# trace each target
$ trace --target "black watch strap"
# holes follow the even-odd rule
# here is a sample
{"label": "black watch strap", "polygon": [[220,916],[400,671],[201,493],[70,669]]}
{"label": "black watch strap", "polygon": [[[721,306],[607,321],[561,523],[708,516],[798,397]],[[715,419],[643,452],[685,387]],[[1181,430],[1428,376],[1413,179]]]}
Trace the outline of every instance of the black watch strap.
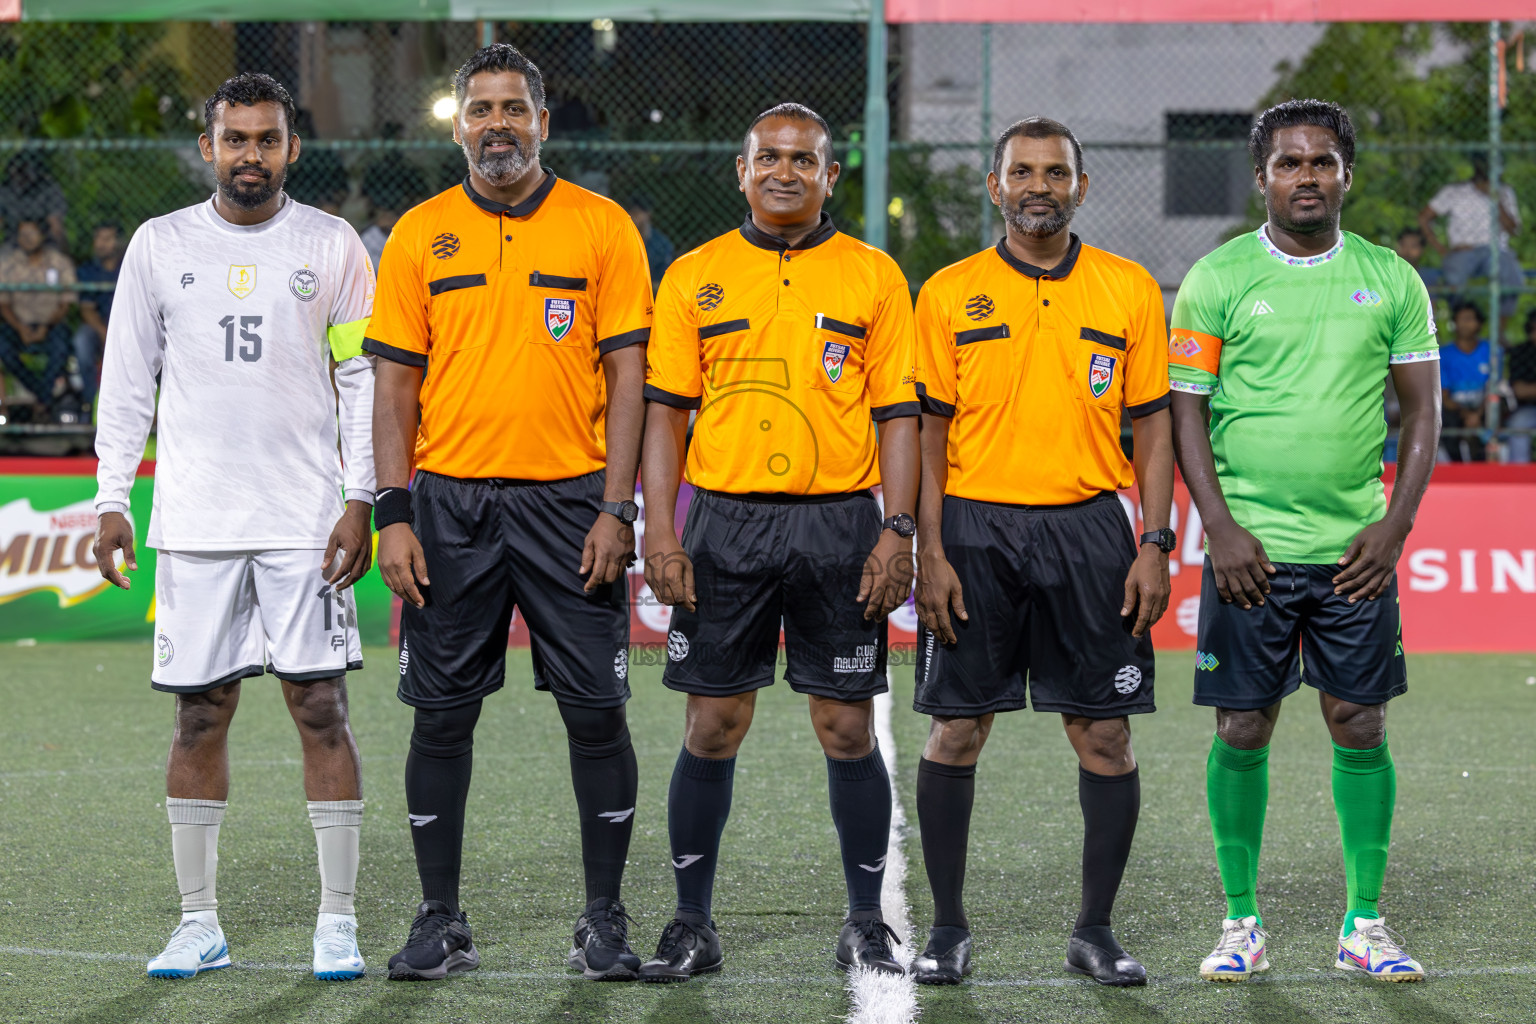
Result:
{"label": "black watch strap", "polygon": [[1145,533],[1140,536],[1140,544],[1154,544],[1165,553],[1172,553],[1177,545],[1177,536],[1174,530],[1167,528]]}

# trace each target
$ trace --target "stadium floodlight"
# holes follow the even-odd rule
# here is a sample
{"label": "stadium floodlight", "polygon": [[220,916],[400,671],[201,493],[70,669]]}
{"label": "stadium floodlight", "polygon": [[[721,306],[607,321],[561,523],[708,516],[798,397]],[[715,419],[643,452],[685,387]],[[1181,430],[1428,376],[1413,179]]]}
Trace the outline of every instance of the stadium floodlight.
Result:
{"label": "stadium floodlight", "polygon": [[436,100],[432,106],[433,116],[440,120],[451,120],[456,113],[457,105],[455,98],[448,94]]}

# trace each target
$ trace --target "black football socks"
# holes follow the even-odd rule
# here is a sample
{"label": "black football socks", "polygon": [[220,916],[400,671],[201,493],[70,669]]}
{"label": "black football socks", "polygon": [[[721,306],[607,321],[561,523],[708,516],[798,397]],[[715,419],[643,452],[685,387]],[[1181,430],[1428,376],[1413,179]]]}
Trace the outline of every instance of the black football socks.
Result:
{"label": "black football socks", "polygon": [[962,898],[967,856],[969,826],[974,802],[976,765],[951,765],[920,758],[916,788],[917,811],[925,865],[934,901],[934,927],[969,929]]}
{"label": "black football socks", "polygon": [[712,896],[721,837],[730,812],[736,758],[710,759],[696,757],[685,748],[680,751],[671,780],[668,802],[668,825],[677,892],[677,918],[691,924],[710,925]]}
{"label": "black football socks", "polygon": [[890,782],[882,755],[877,746],[868,756],[849,760],[827,758],[831,815],[839,836],[851,918],[858,919],[879,914],[892,811]]}
{"label": "black football socks", "polygon": [[579,815],[587,903],[604,897],[618,901],[634,820],[638,780],[636,758],[622,707],[603,709],[580,708],[560,703],[559,708],[567,729],[572,780]]}
{"label": "black football socks", "polygon": [[1093,773],[1079,766],[1079,797],[1084,820],[1082,901],[1073,936],[1113,952],[1119,949],[1110,929],[1111,913],[1130,853],[1139,814],[1140,800],[1139,768],[1134,768],[1125,775],[1109,776]]}
{"label": "black football socks", "polygon": [[446,905],[452,913],[457,913],[466,798],[471,780],[473,732],[482,707],[479,701],[452,709],[417,709],[404,776],[410,828],[424,900],[436,900]]}

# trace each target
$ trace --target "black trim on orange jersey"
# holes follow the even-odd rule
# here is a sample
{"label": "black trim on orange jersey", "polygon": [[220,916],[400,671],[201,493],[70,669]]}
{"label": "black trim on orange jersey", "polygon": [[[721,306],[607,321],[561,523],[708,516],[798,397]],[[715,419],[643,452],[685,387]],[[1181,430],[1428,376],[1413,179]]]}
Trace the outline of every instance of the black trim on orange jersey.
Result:
{"label": "black trim on orange jersey", "polygon": [[687,397],[663,390],[650,384],[645,384],[643,391],[643,396],[645,400],[684,410],[692,410],[700,408],[702,401],[702,397]]}
{"label": "black trim on orange jersey", "polygon": [[882,422],[893,419],[918,416],[922,410],[919,401],[909,401],[871,408],[871,418],[876,422]]}
{"label": "black trim on orange jersey", "polygon": [[483,274],[462,275],[445,277],[434,280],[429,283],[429,293],[434,296],[450,291],[487,285],[487,275]]}
{"label": "black trim on orange jersey", "polygon": [[866,328],[829,317],[824,314],[817,313],[816,318],[816,328],[858,339],[862,339],[866,337],[867,332]]}
{"label": "black trim on orange jersey", "polygon": [[955,346],[961,346],[977,342],[989,340],[1005,339],[1010,337],[1009,326],[1006,323],[990,327],[978,328],[955,333]]}
{"label": "black trim on orange jersey", "polygon": [[836,229],[829,215],[823,210],[818,226],[813,231],[791,248],[784,239],[761,230],[754,222],[749,212],[740,230],[743,237],[754,246],[780,253],[787,251],[800,251],[816,247],[829,239],[836,233]]}
{"label": "black trim on orange jersey", "polygon": [[927,394],[925,384],[921,382],[915,384],[922,412],[947,418],[953,418],[956,413],[955,405],[943,402]]}
{"label": "black trim on orange jersey", "polygon": [[364,351],[400,364],[416,367],[425,367],[428,361],[424,354],[392,346],[376,340],[365,337],[361,347]]}
{"label": "black trim on orange jersey", "polygon": [[1167,408],[1171,405],[1171,391],[1165,393],[1157,399],[1138,405],[1127,407],[1127,413],[1133,419],[1147,416]]}
{"label": "black trim on orange jersey", "polygon": [[1080,339],[1097,343],[1123,351],[1127,350],[1125,337],[1115,335],[1083,326],[1080,330]]}
{"label": "black trim on orange jersey", "polygon": [[701,326],[698,330],[698,339],[703,340],[722,335],[750,329],[750,321],[746,318]]}
{"label": "black trim on orange jersey", "polygon": [[473,189],[469,175],[463,179],[462,186],[467,196],[475,205],[489,213],[517,217],[526,217],[536,212],[553,189],[557,179],[555,172],[541,166],[545,179],[529,198],[514,206],[509,206],[480,195]]}
{"label": "black trim on orange jersey", "polygon": [[557,289],[583,291],[587,291],[587,279],[552,275],[534,271],[529,275],[529,286],[534,287],[543,287]]}
{"label": "black trim on orange jersey", "polygon": [[650,327],[645,327],[622,333],[599,341],[597,346],[600,355],[605,355],[611,352],[635,345],[648,343],[650,335]]}
{"label": "black trim on orange jersey", "polygon": [[730,492],[710,490],[700,488],[694,493],[735,501],[757,504],[828,504],[852,500],[865,499],[873,500],[873,491],[867,488],[857,491],[808,494],[800,494],[785,492]]}
{"label": "black trim on orange jersey", "polygon": [[1065,257],[1057,266],[1048,269],[1038,267],[1019,259],[1007,249],[1006,236],[997,243],[996,250],[1002,260],[1013,269],[1024,275],[1037,280],[1045,276],[1055,280],[1066,279],[1073,269],[1080,253],[1082,243],[1076,233],[1071,233],[1069,250]]}

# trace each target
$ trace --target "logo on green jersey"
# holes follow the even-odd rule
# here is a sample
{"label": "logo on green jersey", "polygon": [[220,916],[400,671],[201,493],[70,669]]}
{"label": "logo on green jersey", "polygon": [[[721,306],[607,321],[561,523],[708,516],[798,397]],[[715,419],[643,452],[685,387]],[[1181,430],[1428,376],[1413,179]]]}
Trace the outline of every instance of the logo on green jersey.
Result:
{"label": "logo on green jersey", "polygon": [[1351,296],[1352,301],[1362,306],[1375,306],[1380,305],[1382,300],[1380,295],[1375,291],[1367,289],[1360,289],[1353,292]]}

